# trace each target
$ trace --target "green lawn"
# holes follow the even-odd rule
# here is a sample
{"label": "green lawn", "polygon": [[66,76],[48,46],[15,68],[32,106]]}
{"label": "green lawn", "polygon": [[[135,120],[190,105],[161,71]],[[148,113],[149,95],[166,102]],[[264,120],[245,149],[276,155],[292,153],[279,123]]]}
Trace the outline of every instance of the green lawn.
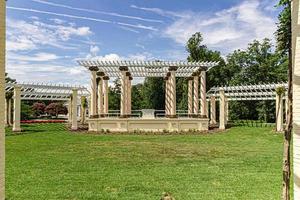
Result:
{"label": "green lawn", "polygon": [[8,200],[19,199],[41,200],[64,199],[120,199],[143,200],[159,200],[163,191],[172,193],[176,200],[225,199],[257,200],[262,199],[270,200],[275,199],[280,199],[281,187],[282,136],[271,131],[271,128],[253,128],[245,127],[231,128],[228,132],[205,135],[93,135],[77,134],[68,132],[59,124],[23,127],[26,131],[21,135],[12,135],[8,129],[6,140],[6,194]]}

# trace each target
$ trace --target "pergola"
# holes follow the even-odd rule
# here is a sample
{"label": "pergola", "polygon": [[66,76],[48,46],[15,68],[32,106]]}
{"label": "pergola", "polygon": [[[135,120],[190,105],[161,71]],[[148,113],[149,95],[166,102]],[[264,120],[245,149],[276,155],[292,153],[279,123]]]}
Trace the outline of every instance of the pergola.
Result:
{"label": "pergola", "polygon": [[[207,118],[206,113],[206,71],[210,68],[216,66],[219,62],[197,62],[175,61],[115,61],[93,60],[82,60],[77,62],[91,72],[91,97],[90,118],[93,118],[94,120],[90,120],[90,130],[97,130],[106,128],[111,130],[107,124],[103,125],[104,118],[107,118],[108,110],[108,80],[113,77],[117,77],[121,79],[121,91],[120,114],[120,119],[127,119],[125,128],[120,128],[123,122],[115,125],[120,127],[114,129],[117,131],[127,131],[135,128],[130,128],[129,119],[132,115],[131,106],[131,82],[134,77],[164,77],[165,81],[165,117],[169,119],[178,119],[176,111],[176,77],[184,77],[188,78],[188,83],[189,87],[188,92],[188,114],[190,118]],[[164,129],[175,130],[182,129],[169,127],[169,125],[163,125]],[[199,76],[200,78],[200,114],[199,111]],[[153,129],[147,128],[149,130],[162,130],[162,128]],[[204,125],[206,130],[209,125]],[[195,128],[201,129],[200,125]],[[101,118],[101,120],[95,120]]]}
{"label": "pergola", "polygon": [[[79,86],[74,86],[58,84],[34,83],[17,83],[9,82],[5,84],[5,92],[13,92],[14,103],[13,124],[13,131],[21,131],[20,122],[21,104],[21,100],[41,100],[64,101],[69,101],[69,108],[68,106],[69,114],[69,120],[72,124],[72,129],[77,130],[77,115],[78,97],[85,96],[85,97],[89,96],[89,92],[85,87]],[[8,99],[5,104],[6,108],[5,121],[10,126],[11,118],[11,111],[12,103],[11,99]]]}
{"label": "pergola", "polygon": [[227,124],[228,118],[228,101],[251,101],[272,100],[276,100],[276,127],[277,131],[283,131],[283,101],[286,95],[282,94],[283,95],[279,96],[276,91],[277,88],[283,88],[287,90],[289,84],[285,83],[273,83],[271,84],[245,85],[234,86],[214,87],[210,89],[207,93],[207,101],[210,101],[210,108],[211,106],[210,113],[211,123],[216,125],[216,113],[215,115],[216,109],[216,101],[220,101],[220,112],[220,116],[225,116],[224,120],[220,118],[220,126],[223,130]]}

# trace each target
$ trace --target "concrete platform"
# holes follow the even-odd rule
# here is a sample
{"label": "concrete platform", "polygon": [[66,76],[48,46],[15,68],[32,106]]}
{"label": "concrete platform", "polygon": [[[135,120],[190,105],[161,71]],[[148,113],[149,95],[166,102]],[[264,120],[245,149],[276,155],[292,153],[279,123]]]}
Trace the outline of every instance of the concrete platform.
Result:
{"label": "concrete platform", "polygon": [[169,132],[176,131],[187,131],[192,130],[203,131],[207,131],[209,127],[209,118],[173,118],[175,119],[165,118],[146,119],[140,118],[98,118],[96,119],[88,119],[87,121],[89,125],[89,131],[95,131],[95,132],[99,131],[108,130],[112,132],[129,132],[137,130],[142,131],[150,132],[151,131],[156,132],[171,131]]}

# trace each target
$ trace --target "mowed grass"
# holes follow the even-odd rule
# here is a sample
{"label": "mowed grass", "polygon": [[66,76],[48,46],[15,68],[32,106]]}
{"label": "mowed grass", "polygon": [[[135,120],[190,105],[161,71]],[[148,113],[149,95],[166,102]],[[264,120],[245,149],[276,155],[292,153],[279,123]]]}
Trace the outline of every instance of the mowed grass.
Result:
{"label": "mowed grass", "polygon": [[80,134],[66,131],[60,123],[50,125],[32,125],[24,127],[25,131],[23,135],[12,135],[8,129],[6,140],[6,193],[7,199],[28,199],[32,200],[51,199],[102,199],[159,200],[163,192],[170,192],[177,200],[224,199],[258,200],[263,199],[269,200],[280,199],[281,187],[282,135],[272,132],[271,128],[257,128],[241,127],[233,128],[223,133],[199,135],[102,135]]}

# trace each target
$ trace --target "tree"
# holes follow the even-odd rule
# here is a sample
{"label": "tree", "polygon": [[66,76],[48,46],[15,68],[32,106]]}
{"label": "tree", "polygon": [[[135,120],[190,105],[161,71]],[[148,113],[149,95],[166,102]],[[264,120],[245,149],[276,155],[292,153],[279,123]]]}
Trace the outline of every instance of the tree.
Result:
{"label": "tree", "polygon": [[286,128],[284,132],[284,142],[283,165],[283,180],[282,195],[282,199],[286,200],[290,200],[290,176],[291,172],[290,167],[290,144],[292,132],[292,124],[293,118],[292,120],[293,105],[292,107],[293,101],[293,90],[292,86],[293,82],[293,65],[292,61],[293,57],[292,52],[292,33],[291,4],[290,0],[279,0],[278,6],[283,8],[279,16],[279,22],[277,28],[276,36],[277,42],[277,51],[280,52],[283,57],[288,55],[288,110],[287,123]]}
{"label": "tree", "polygon": [[31,106],[30,106],[24,102],[21,102],[21,120],[29,120],[31,117],[32,119],[33,113]]}
{"label": "tree", "polygon": [[120,102],[121,86],[120,79],[116,79],[115,81],[114,79],[114,87],[109,87],[109,108],[112,110],[120,110]]}
{"label": "tree", "polygon": [[37,102],[36,102],[32,105],[32,109],[34,116],[38,117],[39,116],[43,115],[45,113],[45,109],[46,107],[45,103]]}
{"label": "tree", "polygon": [[46,105],[45,112],[48,114],[52,116],[55,116],[57,118],[59,114],[67,114],[68,112],[66,107],[61,103],[50,103],[47,107]]}
{"label": "tree", "polygon": [[160,110],[164,110],[165,108],[165,83],[164,79],[161,77],[148,77],[147,79],[146,77],[142,88],[143,105],[142,106],[143,108]]}

